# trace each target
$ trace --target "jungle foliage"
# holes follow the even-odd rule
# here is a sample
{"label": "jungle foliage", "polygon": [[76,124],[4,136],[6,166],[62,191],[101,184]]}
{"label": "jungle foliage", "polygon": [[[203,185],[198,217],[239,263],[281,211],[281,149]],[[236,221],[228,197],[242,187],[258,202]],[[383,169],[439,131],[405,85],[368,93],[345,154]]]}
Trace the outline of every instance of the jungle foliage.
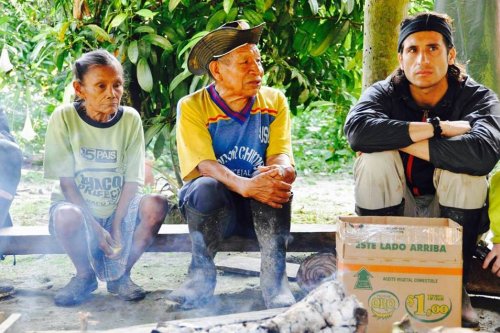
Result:
{"label": "jungle foliage", "polygon": [[[177,169],[174,132],[177,102],[183,96],[200,88],[208,83],[208,77],[194,77],[187,70],[186,61],[190,48],[209,31],[228,21],[245,18],[251,25],[266,23],[260,46],[266,71],[265,84],[285,90],[295,119],[294,132],[296,161],[300,170],[319,172],[336,170],[353,156],[342,134],[342,127],[347,111],[359,95],[361,87],[363,0],[310,0],[306,1],[264,0],[233,0],[211,1],[175,0],[164,1],[150,0],[14,0],[0,3],[0,49],[4,50],[0,59],[0,97],[11,118],[13,127],[26,151],[42,151],[46,119],[58,104],[71,100],[71,64],[84,52],[98,48],[104,48],[115,54],[123,64],[127,74],[127,91],[125,103],[133,106],[142,114],[149,151],[163,163],[162,167],[172,183],[180,184]],[[429,0],[415,2],[417,10],[428,9],[433,3]],[[25,122],[27,115],[31,116],[37,137],[31,141],[30,122]]]}

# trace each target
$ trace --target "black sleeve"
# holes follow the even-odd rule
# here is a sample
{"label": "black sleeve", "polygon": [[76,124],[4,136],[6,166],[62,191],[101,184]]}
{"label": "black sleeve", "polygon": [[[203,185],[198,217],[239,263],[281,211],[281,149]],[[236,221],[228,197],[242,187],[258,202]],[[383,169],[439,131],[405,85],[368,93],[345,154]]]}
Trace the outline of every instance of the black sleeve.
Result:
{"label": "black sleeve", "polygon": [[388,82],[384,81],[375,84],[365,90],[358,102],[350,111],[347,117],[344,129],[345,134],[350,145],[353,150],[367,153],[399,149],[407,146],[413,143],[409,135],[409,122],[400,120],[390,119],[390,115],[392,106],[391,98],[387,92]]}
{"label": "black sleeve", "polygon": [[471,125],[471,132],[457,137],[433,139],[429,141],[429,145],[430,161],[435,167],[457,173],[462,173],[480,176],[486,175],[493,169],[500,157],[500,104],[496,95],[490,90],[482,86],[476,86],[472,94],[465,99],[461,97],[456,107],[462,108],[461,113],[465,115],[462,119],[469,121]]}

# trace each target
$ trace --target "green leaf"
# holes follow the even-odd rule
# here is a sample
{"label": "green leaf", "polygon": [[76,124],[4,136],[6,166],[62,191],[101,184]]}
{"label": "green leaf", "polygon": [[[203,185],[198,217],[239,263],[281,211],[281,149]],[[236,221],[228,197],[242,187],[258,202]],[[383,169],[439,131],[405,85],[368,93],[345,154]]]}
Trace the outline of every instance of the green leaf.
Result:
{"label": "green leaf", "polygon": [[298,98],[298,101],[301,105],[302,104],[309,98],[310,94],[310,93],[309,89],[305,88],[300,94]]}
{"label": "green leaf", "polygon": [[218,28],[224,21],[226,17],[226,14],[224,10],[219,10],[210,17],[207,23],[206,30],[210,31],[216,29],[214,28]]}
{"label": "green leaf", "polygon": [[172,11],[177,7],[180,2],[180,0],[170,0],[169,3],[168,8],[171,13]]}
{"label": "green leaf", "polygon": [[236,20],[236,18],[238,14],[238,9],[234,7],[229,11],[229,12],[226,17],[226,21],[228,22]]}
{"label": "green leaf", "polygon": [[243,15],[251,24],[251,25],[255,26],[263,22],[263,20],[262,15],[251,9],[245,9],[243,13]]}
{"label": "green leaf", "polygon": [[230,10],[232,7],[234,0],[224,0],[223,3],[223,8],[225,13],[228,14]]}
{"label": "green leaf", "polygon": [[171,82],[169,86],[169,93],[171,94],[178,85],[187,78],[192,75],[188,70],[185,70],[177,75]]}
{"label": "green leaf", "polygon": [[273,5],[274,1],[275,0],[265,0],[264,7],[264,11],[266,11]]}
{"label": "green leaf", "polygon": [[129,44],[127,52],[129,60],[134,64],[136,64],[139,56],[139,52],[138,45],[137,41],[134,40]]}
{"label": "green leaf", "polygon": [[151,10],[147,9],[142,9],[138,11],[137,10],[136,14],[143,17],[147,19],[152,19],[156,14],[157,16],[158,12],[152,12]]}
{"label": "green leaf", "polygon": [[56,60],[56,65],[59,71],[62,71],[62,66],[63,68],[64,61],[68,53],[68,51],[67,50],[63,50],[63,51],[58,54],[57,53]]}
{"label": "green leaf", "polygon": [[139,34],[140,33],[148,33],[152,34],[156,33],[155,29],[153,27],[147,26],[140,26],[136,28],[134,32]]}
{"label": "green leaf", "polygon": [[142,39],[152,44],[160,47],[167,51],[172,52],[173,48],[172,44],[168,41],[168,39],[162,36],[155,34],[149,34],[145,36]]}
{"label": "green leaf", "polygon": [[151,44],[147,41],[144,39],[142,39],[138,41],[139,57],[141,57],[148,58],[151,52]]}
{"label": "green leaf", "polygon": [[164,27],[163,32],[167,37],[170,42],[175,43],[179,41],[180,37],[176,30],[170,26],[166,26],[168,27]]}
{"label": "green leaf", "polygon": [[194,45],[203,37],[209,33],[209,31],[203,31],[194,35],[190,40],[181,50],[178,54],[179,59],[188,49],[189,49]]}
{"label": "green leaf", "polygon": [[157,138],[153,148],[153,154],[156,159],[157,159],[162,156],[165,146],[165,137],[163,133],[164,132],[160,132]]}
{"label": "green leaf", "polygon": [[145,142],[146,146],[149,145],[153,138],[160,133],[162,129],[165,125],[165,121],[164,117],[158,116],[153,119],[153,123],[146,131],[144,135],[145,137]]}
{"label": "green leaf", "polygon": [[344,39],[349,31],[350,24],[349,20],[346,20],[339,29],[339,27],[332,29],[331,28],[329,33],[324,36],[322,40],[318,41],[314,46],[310,53],[314,57],[322,55],[330,46],[335,44]]}
{"label": "green leaf", "polygon": [[45,39],[39,41],[31,53],[29,58],[31,62],[32,61],[35,61],[37,58],[42,48],[46,46],[47,40]]}
{"label": "green leaf", "polygon": [[128,15],[127,13],[120,13],[114,17],[110,23],[109,27],[110,28],[108,29],[117,27],[121,24],[127,19]]}
{"label": "green leaf", "polygon": [[255,0],[255,6],[258,12],[262,12],[261,13],[265,11],[265,0]]}
{"label": "green leaf", "polygon": [[355,4],[355,0],[347,0],[347,14],[351,14],[354,9]]}
{"label": "green leaf", "polygon": [[137,64],[137,76],[138,82],[142,89],[147,92],[151,92],[153,87],[153,80],[151,71],[148,63],[146,59],[144,58],[140,58]]}
{"label": "green leaf", "polygon": [[65,38],[65,34],[70,25],[70,22],[68,21],[62,24],[60,29],[58,33],[58,40],[61,42],[63,42]]}
{"label": "green leaf", "polygon": [[94,34],[95,35],[97,40],[100,41],[111,41],[111,39],[108,33],[100,27],[94,24],[90,24],[85,26],[90,29]]}
{"label": "green leaf", "polygon": [[317,0],[308,0],[311,11],[313,15],[317,15],[319,8]]}

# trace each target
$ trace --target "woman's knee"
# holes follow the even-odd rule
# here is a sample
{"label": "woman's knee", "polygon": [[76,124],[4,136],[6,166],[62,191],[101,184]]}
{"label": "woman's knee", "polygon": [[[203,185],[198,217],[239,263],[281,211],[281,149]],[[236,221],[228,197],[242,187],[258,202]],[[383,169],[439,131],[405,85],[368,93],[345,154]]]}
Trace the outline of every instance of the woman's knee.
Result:
{"label": "woman's knee", "polygon": [[82,229],[83,223],[83,214],[79,208],[70,204],[62,205],[56,208],[53,213],[52,217],[56,234],[63,237],[69,237],[77,233]]}
{"label": "woman's knee", "polygon": [[168,212],[169,208],[167,199],[164,196],[157,194],[146,195],[141,201],[140,208],[141,223],[149,224],[152,227],[162,224]]}

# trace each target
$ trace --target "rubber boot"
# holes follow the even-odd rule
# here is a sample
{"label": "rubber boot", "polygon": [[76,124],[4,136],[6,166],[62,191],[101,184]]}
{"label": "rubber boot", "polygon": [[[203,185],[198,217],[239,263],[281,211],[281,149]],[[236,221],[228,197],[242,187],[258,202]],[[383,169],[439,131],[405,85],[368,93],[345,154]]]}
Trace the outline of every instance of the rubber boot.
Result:
{"label": "rubber boot", "polygon": [[276,209],[255,200],[251,200],[251,207],[254,226],[260,248],[261,258],[260,281],[261,289],[265,304],[268,309],[282,307],[287,307],[295,303],[295,298],[291,292],[286,271],[286,249],[290,234],[291,212],[291,202],[285,203],[281,209]]}
{"label": "rubber boot", "polygon": [[189,229],[192,246],[192,258],[189,268],[187,280],[177,289],[169,294],[167,298],[180,304],[181,308],[188,309],[199,307],[208,303],[213,295],[216,283],[216,268],[213,260],[220,242],[223,238],[224,233],[229,221],[229,212],[225,207],[212,214],[202,214],[186,206],[185,213]]}
{"label": "rubber boot", "polygon": [[441,217],[449,218],[461,225],[463,228],[463,245],[462,249],[463,259],[463,280],[462,303],[462,326],[470,328],[477,327],[479,326],[479,318],[476,312],[472,306],[468,295],[465,288],[468,280],[473,253],[477,245],[478,231],[482,215],[482,209],[463,209],[451,207],[448,207],[440,205]]}
{"label": "rubber boot", "polygon": [[356,205],[355,207],[355,211],[358,216],[404,216],[404,208],[405,204],[404,199],[403,200],[400,204],[393,206],[383,208],[379,209],[365,209],[360,207]]}

